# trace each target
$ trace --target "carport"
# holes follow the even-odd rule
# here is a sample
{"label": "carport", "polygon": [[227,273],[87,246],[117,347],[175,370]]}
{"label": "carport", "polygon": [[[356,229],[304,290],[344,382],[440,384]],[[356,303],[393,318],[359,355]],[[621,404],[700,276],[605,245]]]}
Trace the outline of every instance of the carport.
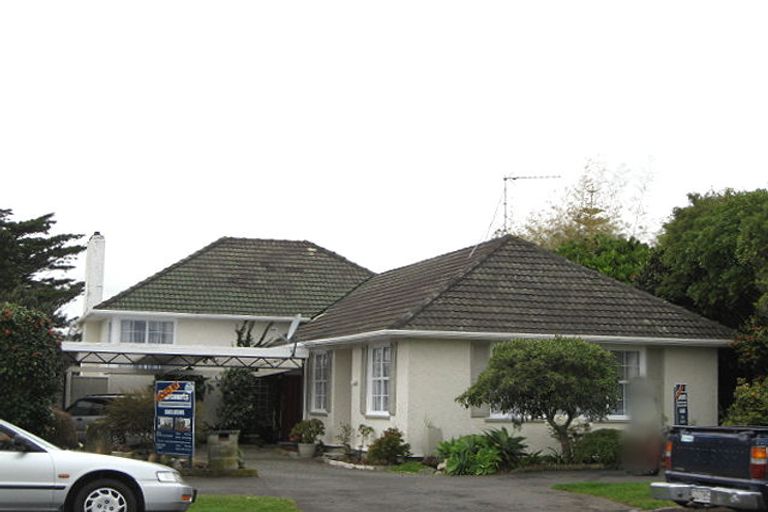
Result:
{"label": "carport", "polygon": [[[258,373],[259,378],[291,373],[301,375],[307,355],[306,349],[296,343],[270,347],[235,347],[203,345],[104,343],[62,342],[62,351],[66,366],[66,380],[64,390],[64,403],[68,405],[73,397],[72,392],[73,378],[85,376],[123,375],[146,376],[162,375],[175,372],[188,372],[211,377],[229,368],[246,368]],[[296,377],[299,387],[298,392],[289,393],[294,404],[280,404],[288,410],[302,411],[303,394],[300,388],[300,377]],[[294,423],[292,418],[285,423]]]}

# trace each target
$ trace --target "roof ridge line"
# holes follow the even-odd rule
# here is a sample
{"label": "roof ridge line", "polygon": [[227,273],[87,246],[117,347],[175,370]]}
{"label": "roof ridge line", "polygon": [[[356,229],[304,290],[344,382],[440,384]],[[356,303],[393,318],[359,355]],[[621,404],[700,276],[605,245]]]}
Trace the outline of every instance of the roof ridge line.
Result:
{"label": "roof ridge line", "polygon": [[234,237],[223,236],[215,240],[207,245],[166,267],[113,296],[96,305],[91,309],[102,309],[103,306],[118,300],[141,287],[158,278],[168,272],[196,258],[221,243]]}
{"label": "roof ridge line", "polygon": [[[413,320],[440,297],[473,272],[483,263],[511,240],[512,235],[505,235],[500,238],[472,246],[471,250],[468,257],[471,256],[480,245],[494,243],[498,244],[487,254],[477,260],[474,264],[469,266],[454,279],[450,280],[445,286],[431,297],[424,301],[420,306],[416,308],[413,314],[406,318],[398,320],[389,329],[401,329]],[[459,250],[465,250],[470,248],[468,247]]]}
{"label": "roof ridge line", "polygon": [[315,247],[324,252],[332,257],[341,261],[345,263],[350,264],[356,267],[369,273],[371,275],[362,282],[364,282],[377,274],[377,273],[355,262],[350,260],[342,255],[324,247],[314,242],[307,240],[302,241]]}

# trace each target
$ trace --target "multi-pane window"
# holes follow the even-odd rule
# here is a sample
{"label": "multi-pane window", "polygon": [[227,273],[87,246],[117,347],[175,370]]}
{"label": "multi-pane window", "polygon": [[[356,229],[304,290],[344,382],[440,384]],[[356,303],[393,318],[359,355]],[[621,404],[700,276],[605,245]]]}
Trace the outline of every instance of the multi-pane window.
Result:
{"label": "multi-pane window", "polygon": [[121,326],[120,341],[124,343],[141,343],[164,344],[172,344],[174,333],[174,323],[170,321],[138,320],[121,320]]}
{"label": "multi-pane window", "polygon": [[319,352],[313,354],[312,367],[313,372],[312,379],[312,388],[313,392],[312,403],[312,409],[316,411],[328,411],[328,392],[330,377],[329,356],[328,352]]}
{"label": "multi-pane window", "polygon": [[387,346],[372,347],[369,351],[369,366],[368,370],[369,380],[369,413],[380,414],[388,413],[390,408],[390,403],[391,355],[391,347]]}
{"label": "multi-pane window", "polygon": [[612,351],[616,359],[619,372],[619,380],[618,384],[620,389],[619,400],[614,408],[611,412],[612,415],[621,416],[629,416],[629,403],[630,399],[629,392],[630,381],[640,375],[640,351]]}

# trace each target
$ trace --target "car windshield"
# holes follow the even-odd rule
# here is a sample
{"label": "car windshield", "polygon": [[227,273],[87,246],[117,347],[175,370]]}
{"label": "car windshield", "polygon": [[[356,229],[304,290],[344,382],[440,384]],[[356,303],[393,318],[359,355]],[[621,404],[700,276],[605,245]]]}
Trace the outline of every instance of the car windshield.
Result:
{"label": "car windshield", "polygon": [[7,429],[31,441],[41,447],[47,450],[60,450],[62,449],[45,440],[15,425],[0,420],[0,424],[4,426]]}

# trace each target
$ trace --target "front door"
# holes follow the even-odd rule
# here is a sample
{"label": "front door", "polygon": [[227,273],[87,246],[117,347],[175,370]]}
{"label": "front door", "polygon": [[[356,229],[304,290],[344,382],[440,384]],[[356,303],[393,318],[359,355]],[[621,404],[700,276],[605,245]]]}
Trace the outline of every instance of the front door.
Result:
{"label": "front door", "polygon": [[287,442],[291,430],[295,424],[302,420],[302,406],[303,402],[302,385],[302,376],[297,374],[287,373],[281,375],[280,386],[280,439]]}
{"label": "front door", "polygon": [[0,510],[49,510],[57,508],[52,505],[54,485],[54,464],[51,456],[46,451],[22,451],[18,445],[13,442],[14,433],[0,426]]}

